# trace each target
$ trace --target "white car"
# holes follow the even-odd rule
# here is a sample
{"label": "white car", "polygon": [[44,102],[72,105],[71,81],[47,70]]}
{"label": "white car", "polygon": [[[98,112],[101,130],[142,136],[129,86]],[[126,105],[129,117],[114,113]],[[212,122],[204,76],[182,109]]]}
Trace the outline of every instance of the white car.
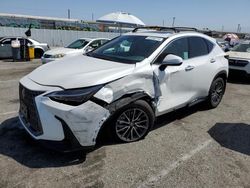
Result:
{"label": "white car", "polygon": [[65,144],[71,149],[94,146],[98,137],[104,128],[109,129],[115,139],[125,142],[132,142],[144,138],[153,126],[155,118],[168,112],[203,101],[211,108],[217,107],[221,101],[225,90],[228,73],[228,62],[223,51],[213,38],[196,32],[178,32],[175,28],[170,32],[161,27],[157,28],[153,27],[158,31],[153,30],[137,29],[130,33],[121,36],[87,54],[69,58],[39,67],[31,73],[20,80],[20,111],[19,118],[26,131],[36,140],[48,143],[49,148],[54,144]]}
{"label": "white car", "polygon": [[50,48],[47,43],[41,43],[33,39],[24,37],[0,37],[0,58],[13,58],[12,52],[11,43],[13,40],[19,40],[20,44],[23,46],[28,45],[32,45],[34,48],[35,58],[41,58],[45,51],[49,50]]}
{"label": "white car", "polygon": [[92,39],[86,38],[80,38],[69,45],[65,47],[51,49],[45,53],[44,54],[41,59],[42,61],[42,63],[47,63],[56,60],[58,60],[63,57],[68,56],[73,56],[78,55],[89,52],[90,51],[102,45],[111,39],[103,38]]}
{"label": "white car", "polygon": [[245,41],[235,46],[231,51],[227,52],[227,53],[229,56],[229,67],[231,71],[243,72],[245,74],[250,75],[250,41]]}

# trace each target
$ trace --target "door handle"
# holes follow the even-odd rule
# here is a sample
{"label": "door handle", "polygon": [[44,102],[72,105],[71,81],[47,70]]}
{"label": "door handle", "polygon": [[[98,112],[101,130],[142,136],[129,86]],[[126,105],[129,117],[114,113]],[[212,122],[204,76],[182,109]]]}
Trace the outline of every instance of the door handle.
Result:
{"label": "door handle", "polygon": [[211,59],[210,62],[211,63],[215,63],[217,61],[215,59]]}
{"label": "door handle", "polygon": [[196,67],[189,65],[185,68],[185,71],[190,71],[194,69]]}

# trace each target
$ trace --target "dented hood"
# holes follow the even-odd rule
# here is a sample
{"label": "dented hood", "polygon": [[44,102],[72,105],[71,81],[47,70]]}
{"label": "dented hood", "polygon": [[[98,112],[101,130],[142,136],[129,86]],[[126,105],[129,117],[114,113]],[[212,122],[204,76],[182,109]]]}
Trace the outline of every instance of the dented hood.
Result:
{"label": "dented hood", "polygon": [[135,68],[135,64],[127,64],[103,60],[82,55],[79,55],[74,57],[64,58],[61,60],[46,64],[36,69],[27,76],[35,82],[41,85],[52,86],[57,86],[62,87],[66,89],[86,87],[102,84],[118,79],[132,73]]}

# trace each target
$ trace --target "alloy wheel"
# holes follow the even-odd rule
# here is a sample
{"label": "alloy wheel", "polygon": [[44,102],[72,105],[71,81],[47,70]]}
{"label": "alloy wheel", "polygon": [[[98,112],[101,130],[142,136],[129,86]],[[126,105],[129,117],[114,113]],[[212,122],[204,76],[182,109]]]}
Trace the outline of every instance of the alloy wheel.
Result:
{"label": "alloy wheel", "polygon": [[213,90],[212,88],[211,97],[212,103],[216,104],[220,103],[221,100],[223,96],[224,92],[224,83],[222,81],[218,80],[215,84]]}
{"label": "alloy wheel", "polygon": [[141,109],[137,108],[130,108],[125,111],[117,118],[116,123],[115,130],[117,135],[122,141],[129,142],[137,141],[145,136],[149,128],[149,118],[146,112]]}

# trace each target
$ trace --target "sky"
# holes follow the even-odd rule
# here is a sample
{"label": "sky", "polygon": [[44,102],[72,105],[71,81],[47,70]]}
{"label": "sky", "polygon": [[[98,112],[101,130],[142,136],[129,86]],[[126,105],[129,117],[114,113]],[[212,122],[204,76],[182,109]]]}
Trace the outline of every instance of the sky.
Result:
{"label": "sky", "polygon": [[250,32],[250,0],[239,0],[235,1],[231,0],[0,0],[0,13],[8,13],[41,16],[58,17],[67,18],[67,10],[70,9],[71,13],[71,18],[86,20],[91,20],[93,15],[95,20],[106,14],[119,11],[131,13],[139,18],[147,25],[161,25],[170,26],[172,25],[173,17],[175,17],[175,26],[183,26],[196,27],[200,29],[205,28],[222,31],[237,31],[238,24],[240,24],[243,32]]}

